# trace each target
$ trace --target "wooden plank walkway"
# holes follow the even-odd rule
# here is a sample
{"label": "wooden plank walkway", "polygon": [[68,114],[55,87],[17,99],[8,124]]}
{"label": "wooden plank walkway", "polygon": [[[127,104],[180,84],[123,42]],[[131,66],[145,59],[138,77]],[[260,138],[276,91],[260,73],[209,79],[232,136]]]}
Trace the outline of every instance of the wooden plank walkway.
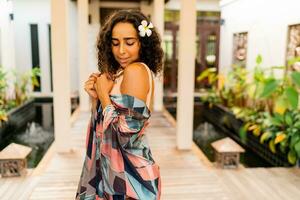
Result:
{"label": "wooden plank walkway", "polygon": [[[161,113],[154,113],[148,131],[148,138],[152,151],[154,157],[161,168],[162,182],[162,200],[188,199],[192,200],[205,199],[228,199],[222,189],[221,184],[216,175],[203,164],[199,161],[198,157],[191,151],[180,151],[176,150],[175,129],[166,119]],[[74,198],[80,174],[84,156],[85,132],[87,121],[89,117],[87,113],[81,113],[80,117],[75,123],[72,129],[73,138],[71,142],[75,150],[73,152],[65,154],[56,154],[41,177],[37,186],[30,197],[31,200],[60,199],[70,200]]]}
{"label": "wooden plank walkway", "polygon": [[[162,178],[162,200],[215,200],[228,199],[232,200],[247,199],[263,200],[268,199],[272,200],[283,199],[298,199],[300,195],[300,170],[292,168],[291,169],[283,168],[241,168],[238,170],[225,170],[215,169],[195,146],[192,151],[180,151],[176,149],[176,134],[173,121],[167,120],[166,116],[161,113],[153,113],[147,133],[149,142],[154,157],[156,161],[160,166]],[[89,117],[89,113],[80,113],[72,128],[72,138],[66,142],[72,146],[72,151],[65,153],[55,153],[48,158],[49,162],[44,163],[45,170],[30,172],[27,177],[22,178],[4,179],[0,179],[0,200],[24,200],[28,199],[35,200],[57,199],[64,200],[70,200],[74,199],[80,175],[84,157],[85,145],[85,134]]]}
{"label": "wooden plank walkway", "polygon": [[230,199],[235,200],[241,200],[239,199],[248,200],[267,200],[300,200],[300,169],[292,168],[279,168],[243,168],[239,170],[225,170],[215,169],[216,173],[220,179],[225,190],[230,194]]}
{"label": "wooden plank walkway", "polygon": [[32,170],[29,170],[26,176],[21,178],[20,177],[6,178],[0,178],[0,199],[3,200],[27,200],[30,195],[32,191],[32,190],[38,182],[39,177],[35,177],[31,176],[32,174]]}

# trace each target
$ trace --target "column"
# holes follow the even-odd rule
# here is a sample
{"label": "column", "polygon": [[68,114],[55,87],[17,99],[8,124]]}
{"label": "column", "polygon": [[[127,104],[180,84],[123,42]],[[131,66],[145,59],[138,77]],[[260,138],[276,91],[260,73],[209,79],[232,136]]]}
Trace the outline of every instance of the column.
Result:
{"label": "column", "polygon": [[[164,30],[164,9],[165,3],[164,5],[164,0],[154,0],[153,5],[153,16],[152,20],[161,37],[162,41],[163,40]],[[163,107],[163,73],[162,71],[161,76],[156,77],[154,81],[155,81],[154,104],[154,110],[157,111],[162,111]]]}
{"label": "column", "polygon": [[193,125],[194,96],[194,85],[195,73],[196,35],[196,0],[181,0],[180,20],[179,31],[179,54],[178,77],[178,84],[177,107],[177,145],[178,149],[191,149],[192,145]]}
{"label": "column", "polygon": [[97,0],[92,0],[89,4],[89,13],[92,17],[91,18],[91,24],[89,24],[88,31],[88,47],[89,51],[88,56],[88,69],[89,73],[100,71],[98,69],[97,49],[96,47],[95,49],[96,39],[97,39],[100,28],[100,7],[101,1]]}
{"label": "column", "polygon": [[78,11],[78,36],[79,46],[78,50],[79,62],[79,88],[80,110],[83,111],[88,111],[89,109],[89,97],[85,91],[84,88],[84,83],[87,79],[89,75],[88,72],[88,5],[88,0],[79,0],[77,1]]}
{"label": "column", "polygon": [[64,151],[68,150],[68,141],[70,137],[70,117],[71,113],[70,94],[70,76],[69,53],[69,15],[68,0],[51,0],[51,18],[52,26],[51,30],[52,48],[53,75],[53,96],[54,118],[54,125],[55,141],[58,151]]}
{"label": "column", "polygon": [[99,26],[100,22],[100,11],[99,13],[100,7],[100,0],[92,0],[89,4],[89,13],[91,16],[91,25],[95,25]]}
{"label": "column", "polygon": [[[15,57],[15,42],[14,25],[15,27],[14,21],[10,18],[10,14],[13,14],[13,6],[11,1],[0,0],[0,64],[4,69],[8,70],[16,68]],[[10,88],[13,87],[10,83]]]}

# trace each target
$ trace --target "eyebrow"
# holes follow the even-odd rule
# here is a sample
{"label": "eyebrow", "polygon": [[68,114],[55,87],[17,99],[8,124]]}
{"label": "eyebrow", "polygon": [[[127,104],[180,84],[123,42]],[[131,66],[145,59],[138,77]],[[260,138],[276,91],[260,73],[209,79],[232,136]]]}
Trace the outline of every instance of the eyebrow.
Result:
{"label": "eyebrow", "polygon": [[[136,37],[126,37],[122,39],[124,39],[124,40],[137,39]],[[118,40],[120,39],[114,38],[111,39],[114,40]]]}

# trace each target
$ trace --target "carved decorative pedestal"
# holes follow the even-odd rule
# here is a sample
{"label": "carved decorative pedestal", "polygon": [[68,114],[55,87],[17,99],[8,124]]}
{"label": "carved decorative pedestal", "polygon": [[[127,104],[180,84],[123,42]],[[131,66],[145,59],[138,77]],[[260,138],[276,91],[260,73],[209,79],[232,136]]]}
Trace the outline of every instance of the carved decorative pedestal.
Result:
{"label": "carved decorative pedestal", "polygon": [[222,139],[212,143],[211,145],[215,151],[215,158],[217,166],[221,168],[238,168],[239,164],[240,157],[240,153],[244,153],[245,151],[243,148],[230,138],[228,137],[223,139]]}
{"label": "carved decorative pedestal", "polygon": [[33,150],[29,147],[13,143],[11,143],[11,144],[4,148],[0,153],[0,177],[6,177],[21,176],[26,174],[27,166],[27,162],[26,158],[29,153]]}

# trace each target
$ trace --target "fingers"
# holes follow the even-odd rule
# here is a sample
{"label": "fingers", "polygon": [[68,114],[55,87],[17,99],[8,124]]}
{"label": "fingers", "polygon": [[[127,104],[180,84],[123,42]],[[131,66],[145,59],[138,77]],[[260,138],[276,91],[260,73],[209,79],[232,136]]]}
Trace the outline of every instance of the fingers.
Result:
{"label": "fingers", "polygon": [[91,91],[88,93],[91,97],[96,98],[98,97],[97,93],[95,91]]}
{"label": "fingers", "polygon": [[113,81],[114,79],[113,80],[113,75],[112,75],[109,73],[102,73],[104,74],[100,74],[100,76],[96,77],[99,79],[100,77],[100,79],[104,77],[108,80]]}
{"label": "fingers", "polygon": [[95,77],[96,78],[100,76],[100,72],[95,72],[97,73],[93,73],[88,77],[90,78],[91,77]]}
{"label": "fingers", "polygon": [[111,79],[110,75],[107,73],[99,74],[101,73],[92,73],[89,77],[84,86],[85,91],[91,96],[97,98],[98,98],[98,95],[104,93],[109,93],[111,90],[114,82]]}
{"label": "fingers", "polygon": [[84,85],[84,89],[88,94],[90,96],[94,98],[98,98],[97,92],[96,91],[94,85],[96,82],[98,77],[99,79],[100,74],[101,73],[98,72],[94,73],[90,74],[90,75]]}
{"label": "fingers", "polygon": [[94,85],[95,81],[91,80],[87,80],[89,81],[86,81],[84,87],[85,91],[92,90],[94,90]]}
{"label": "fingers", "polygon": [[96,81],[97,79],[100,75],[100,73],[98,72],[96,73],[94,73],[90,74],[89,78],[87,79],[90,80]]}
{"label": "fingers", "polygon": [[94,89],[92,90],[96,89],[94,87],[94,82],[89,82],[85,84],[84,87],[84,88],[86,91],[89,90]]}
{"label": "fingers", "polygon": [[99,76],[99,74],[98,73],[94,73],[92,74],[91,74],[86,82],[86,84],[89,80],[90,81],[96,82],[96,81]]}
{"label": "fingers", "polygon": [[84,88],[85,90],[88,94],[90,96],[94,98],[97,98],[97,94],[95,89],[94,88],[94,83],[93,81],[89,81],[89,82],[85,84]]}
{"label": "fingers", "polygon": [[92,77],[90,78],[86,81],[86,83],[89,82],[96,82],[97,78]]}
{"label": "fingers", "polygon": [[87,79],[89,80],[96,81],[98,77],[96,76],[91,76]]}
{"label": "fingers", "polygon": [[89,90],[93,89],[94,91],[94,84],[92,83],[87,83],[89,84],[85,84],[84,88],[85,90]]}

